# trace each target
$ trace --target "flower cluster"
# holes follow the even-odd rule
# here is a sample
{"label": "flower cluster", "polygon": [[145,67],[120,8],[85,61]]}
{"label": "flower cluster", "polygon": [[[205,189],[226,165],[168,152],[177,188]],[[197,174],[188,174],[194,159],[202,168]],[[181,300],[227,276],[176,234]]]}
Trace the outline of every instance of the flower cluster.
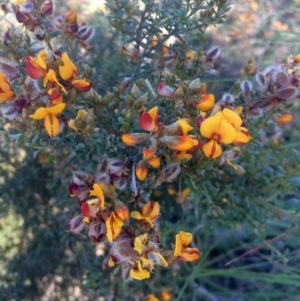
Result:
{"label": "flower cluster", "polygon": [[78,235],[83,230],[85,226],[89,228],[89,235],[95,242],[100,242],[106,239],[111,243],[108,262],[109,267],[120,263],[123,267],[123,277],[126,281],[131,278],[141,280],[148,278],[156,265],[168,266],[168,262],[165,257],[176,258],[186,261],[197,261],[200,257],[200,253],[197,248],[192,248],[186,247],[192,242],[192,234],[182,231],[177,235],[173,249],[165,249],[161,241],[158,220],[160,216],[160,206],[158,202],[145,200],[138,196],[137,204],[141,207],[141,210],[134,210],[129,214],[128,206],[117,198],[117,192],[125,189],[128,183],[126,176],[128,173],[127,168],[122,161],[115,159],[107,159],[99,167],[98,172],[94,175],[90,175],[82,173],[74,173],[72,181],[69,186],[70,194],[77,197],[78,203],[81,209],[81,214],[71,219],[68,225],[68,230]]}
{"label": "flower cluster", "polygon": [[[48,61],[46,51],[43,50],[38,53],[37,58],[29,57],[31,56],[26,57],[26,70],[29,77],[36,80],[41,79],[43,82],[43,87],[46,88],[49,99],[49,107],[39,107],[34,114],[29,115],[30,118],[38,120],[43,119],[45,128],[51,138],[55,137],[60,132],[61,126],[57,115],[61,113],[65,108],[65,104],[63,101],[63,93],[65,93],[73,87],[75,87],[83,92],[89,91],[92,84],[84,79],[77,79],[78,72],[76,67],[70,59],[67,53],[62,53],[61,56],[53,56]],[[54,67],[50,68],[51,64]]]}
{"label": "flower cluster", "polygon": [[[125,77],[122,84],[103,97],[92,89],[91,78],[80,72],[79,67],[70,58],[68,53],[75,53],[76,45],[83,46],[83,51],[93,49],[89,42],[94,32],[92,27],[77,22],[77,12],[73,10],[60,17],[54,22],[48,20],[53,11],[53,2],[48,0],[39,5],[33,1],[15,1],[11,8],[18,21],[39,40],[43,40],[47,46],[32,47],[35,43],[22,34],[17,34],[12,28],[6,32],[2,46],[7,63],[1,63],[0,80],[0,101],[4,103],[1,114],[10,120],[17,129],[31,137],[43,128],[42,119],[48,136],[36,146],[38,150],[55,145],[69,159],[75,157],[76,164],[87,163],[86,170],[73,173],[69,188],[70,195],[76,197],[80,213],[69,221],[68,230],[76,235],[88,228],[89,237],[96,243],[106,241],[109,246],[106,258],[106,266],[122,266],[124,279],[147,279],[157,266],[167,266],[177,259],[190,262],[199,261],[200,251],[191,245],[194,237],[190,232],[178,231],[173,244],[161,236],[159,219],[166,216],[162,204],[155,200],[154,192],[163,182],[172,182],[176,179],[203,177],[208,170],[217,171],[220,176],[226,172],[225,164],[239,173],[245,172],[240,164],[233,163],[258,134],[262,143],[268,133],[255,121],[273,110],[274,124],[273,139],[280,139],[280,126],[292,119],[285,106],[294,98],[299,98],[300,66],[300,55],[290,56],[285,64],[268,68],[256,74],[257,90],[251,80],[244,79],[236,96],[226,92],[219,100],[214,93],[207,92],[207,85],[199,80],[204,72],[213,72],[215,63],[221,55],[220,48],[214,47],[205,52],[188,48],[176,38],[177,48],[169,45],[163,35],[150,35],[146,41],[130,48],[123,46],[121,52],[130,59],[130,64],[137,67],[136,72],[152,65],[157,66],[152,75],[155,80],[152,86],[146,77],[150,69],[138,76]],[[50,39],[59,34],[71,48],[66,51],[64,46],[53,49]],[[192,186],[177,192],[181,204],[188,203],[187,195],[193,196]],[[145,85],[139,90],[138,79],[143,79]],[[85,171],[97,167],[96,173]],[[146,86],[152,93],[144,92]],[[201,180],[194,185],[202,186]]]}
{"label": "flower cluster", "polygon": [[[26,107],[30,104],[35,108],[38,104],[35,99],[38,96],[46,95],[45,102],[42,102],[33,114],[29,114],[29,118],[37,120],[44,120],[44,125],[48,135],[52,138],[58,135],[62,127],[62,122],[58,117],[66,107],[63,95],[67,95],[67,91],[75,88],[82,92],[87,92],[92,88],[92,83],[84,79],[78,79],[78,69],[70,59],[67,53],[55,54],[51,52],[47,53],[45,50],[41,50],[36,57],[27,56],[25,60],[25,66],[28,77],[24,83],[24,86],[32,86],[36,89],[35,93],[17,95],[2,72],[0,74],[0,101],[7,101],[12,100],[12,104],[4,109],[4,114],[12,119],[16,117]],[[42,82],[43,90],[39,88],[39,82]]]}

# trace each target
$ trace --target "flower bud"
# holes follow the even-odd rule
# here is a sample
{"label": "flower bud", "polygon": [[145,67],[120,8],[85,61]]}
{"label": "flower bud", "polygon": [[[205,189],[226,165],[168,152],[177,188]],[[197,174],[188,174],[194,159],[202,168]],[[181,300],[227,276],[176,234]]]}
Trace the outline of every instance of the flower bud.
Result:
{"label": "flower bud", "polygon": [[122,178],[118,178],[113,180],[113,184],[117,189],[121,190],[121,191],[126,189],[128,184],[128,182],[126,178],[124,177],[120,177]]}
{"label": "flower bud", "polygon": [[75,24],[77,21],[77,11],[75,10],[73,10],[69,12],[64,15],[64,21],[69,24]]}
{"label": "flower bud", "polygon": [[67,231],[69,231],[75,234],[79,234],[83,229],[84,228],[84,224],[83,219],[85,218],[81,215],[79,215],[77,216],[72,218],[69,222],[67,226]]}
{"label": "flower bud", "polygon": [[235,99],[233,95],[228,93],[224,93],[222,97],[222,102],[223,100],[225,104],[228,105],[232,104],[233,103]]}
{"label": "flower bud", "polygon": [[175,92],[175,88],[168,85],[165,82],[161,81],[160,81],[157,87],[157,90],[158,94],[167,98],[173,98],[174,92]]}
{"label": "flower bud", "polygon": [[181,170],[180,165],[181,164],[177,162],[175,163],[170,163],[163,168],[162,173],[157,180],[154,186],[155,187],[159,186],[161,183],[166,182],[171,182],[177,177]]}
{"label": "flower bud", "polygon": [[106,228],[103,222],[95,221],[94,221],[90,223],[89,228],[89,232],[88,236],[92,238],[94,242],[100,242],[105,236],[106,232]]}
{"label": "flower bud", "polygon": [[180,85],[175,91],[173,97],[175,100],[179,100],[183,98],[184,96],[184,92],[182,86]]}
{"label": "flower bud", "polygon": [[191,95],[194,94],[199,94],[202,90],[204,85],[205,84],[201,83],[199,78],[197,78],[195,79],[190,82],[188,86],[188,90]]}
{"label": "flower bud", "polygon": [[214,48],[210,48],[206,53],[207,59],[210,61],[215,60],[219,57],[221,53],[219,47],[212,47]]}
{"label": "flower bud", "polygon": [[53,4],[52,0],[48,0],[44,1],[44,2],[41,7],[41,16],[44,17],[48,17],[52,15],[53,9]]}
{"label": "flower bud", "polygon": [[240,83],[240,87],[243,93],[247,95],[252,92],[253,86],[252,82],[249,81],[249,80],[245,80]]}
{"label": "flower bud", "polygon": [[45,36],[45,32],[42,26],[35,26],[33,32],[35,36],[39,41],[43,41]]}
{"label": "flower bud", "polygon": [[124,167],[124,163],[123,160],[116,158],[110,158],[109,160],[108,158],[108,162],[107,166],[110,172],[114,174],[118,174],[119,172],[123,171]]}
{"label": "flower bud", "polygon": [[23,109],[27,107],[28,107],[29,103],[28,100],[22,97],[21,98],[17,98],[12,101],[12,105],[16,108],[19,113],[22,112]]}
{"label": "flower bud", "polygon": [[17,10],[16,14],[16,18],[19,23],[24,23],[28,21],[29,20],[29,16],[28,18],[27,14],[24,13],[19,10]]}
{"label": "flower bud", "polygon": [[117,196],[116,192],[112,186],[113,185],[107,184],[102,184],[101,187],[105,196],[109,197],[110,199],[115,200]]}
{"label": "flower bud", "polygon": [[84,120],[87,126],[88,127],[92,127],[94,124],[94,114],[93,109],[89,109],[86,114]]}
{"label": "flower bud", "polygon": [[92,39],[94,35],[95,32],[94,27],[90,26],[83,25],[78,28],[77,35],[82,41],[86,41],[86,42]]}

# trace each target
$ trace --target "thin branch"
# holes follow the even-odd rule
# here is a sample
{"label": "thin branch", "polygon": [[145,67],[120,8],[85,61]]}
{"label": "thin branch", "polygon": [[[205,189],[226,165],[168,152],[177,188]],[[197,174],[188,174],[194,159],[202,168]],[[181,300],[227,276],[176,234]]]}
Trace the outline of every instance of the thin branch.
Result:
{"label": "thin branch", "polygon": [[284,237],[296,231],[300,230],[300,226],[297,226],[281,234],[270,240],[265,241],[264,243],[252,249],[245,253],[230,261],[225,264],[225,266],[228,266],[234,262],[257,251],[262,248]]}

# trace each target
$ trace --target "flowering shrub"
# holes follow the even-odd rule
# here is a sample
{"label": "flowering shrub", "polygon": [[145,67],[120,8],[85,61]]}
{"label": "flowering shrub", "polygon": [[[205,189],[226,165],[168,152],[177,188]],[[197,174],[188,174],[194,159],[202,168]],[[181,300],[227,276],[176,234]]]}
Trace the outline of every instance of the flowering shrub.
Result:
{"label": "flowering shrub", "polygon": [[[106,267],[121,266],[124,280],[149,278],[157,266],[168,266],[179,260],[194,262],[200,260],[202,251],[194,246],[192,233],[187,224],[170,238],[161,235],[160,222],[168,219],[168,211],[154,195],[166,183],[179,183],[179,203],[185,208],[189,195],[204,194],[205,204],[201,209],[217,217],[224,211],[218,203],[227,202],[234,195],[226,190],[233,178],[243,176],[247,183],[242,187],[234,186],[232,190],[244,191],[252,180],[247,177],[247,169],[253,168],[258,151],[281,143],[281,125],[292,120],[288,110],[299,96],[300,64],[299,55],[290,55],[284,64],[269,67],[259,72],[252,78],[242,80],[236,92],[225,93],[219,100],[204,79],[214,73],[222,58],[221,48],[214,46],[210,48],[194,45],[192,37],[203,39],[206,27],[222,22],[229,7],[226,1],[218,0],[207,3],[203,1],[163,1],[160,5],[150,0],[143,0],[143,7],[136,1],[108,1],[111,25],[129,39],[120,48],[120,52],[128,62],[128,70],[113,91],[102,95],[93,87],[96,83],[96,71],[85,66],[78,58],[78,51],[94,51],[91,40],[95,32],[91,26],[79,23],[76,10],[66,12],[63,16],[53,17],[53,1],[24,0],[4,5],[7,13],[13,15],[22,26],[22,30],[12,26],[5,32],[1,51],[0,96],[2,114],[20,134],[2,133],[3,143],[26,138],[27,146],[35,149],[35,156],[47,153],[46,163],[63,161],[72,173],[68,186],[69,192],[78,202],[69,203],[78,207],[78,214],[68,222],[67,230],[75,234],[87,233],[94,242],[106,242]],[[246,205],[238,201],[232,207],[233,218],[237,223],[246,216],[239,214]],[[288,171],[292,175],[299,164],[292,160],[285,165],[285,171],[273,169],[279,178]],[[197,203],[191,205],[197,213]],[[295,161],[299,160],[299,154],[295,153]],[[231,221],[228,215],[224,223]],[[66,177],[68,172],[63,172],[62,177]]]}

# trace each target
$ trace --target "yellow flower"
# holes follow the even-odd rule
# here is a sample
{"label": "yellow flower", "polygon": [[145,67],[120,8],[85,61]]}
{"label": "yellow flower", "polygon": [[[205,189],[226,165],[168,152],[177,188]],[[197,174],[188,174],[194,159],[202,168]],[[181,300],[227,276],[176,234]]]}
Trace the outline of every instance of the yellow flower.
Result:
{"label": "yellow flower", "polygon": [[150,278],[150,273],[148,270],[144,269],[144,266],[149,266],[149,260],[148,260],[145,258],[141,257],[137,263],[130,271],[130,276],[135,279],[140,280],[141,280],[145,279]]}
{"label": "yellow flower", "polygon": [[0,70],[0,101],[7,101],[11,99],[15,94],[15,93],[12,89],[8,82],[8,81],[2,72]]}
{"label": "yellow flower", "polygon": [[200,253],[198,249],[196,248],[187,248],[187,247],[191,242],[194,236],[190,233],[182,231],[180,231],[179,234],[176,234],[176,239],[174,251],[174,257],[177,257],[185,261],[195,261],[199,259],[200,257]]}
{"label": "yellow flower", "polygon": [[76,67],[70,59],[67,53],[63,53],[61,59],[63,65],[59,66],[59,73],[62,79],[67,80],[75,79],[77,76],[77,69]]}
{"label": "yellow flower", "polygon": [[236,136],[233,141],[236,145],[241,145],[250,141],[251,138],[249,134],[247,129],[241,126],[242,124],[242,120],[238,114],[234,111],[230,110],[227,108],[225,108],[222,112],[222,113],[224,117],[236,130]]}
{"label": "yellow flower", "polygon": [[197,54],[196,51],[192,50],[189,50],[186,54],[186,59],[189,60],[193,60]]}
{"label": "yellow flower", "polygon": [[147,243],[149,235],[147,234],[149,233],[145,233],[141,235],[139,235],[139,236],[135,238],[134,243],[134,250],[138,252],[139,255],[142,255],[142,253],[145,247],[146,242]]}
{"label": "yellow flower", "polygon": [[46,86],[49,81],[52,83],[56,84],[57,85],[66,93],[66,91],[64,87],[60,84],[56,76],[56,72],[55,74],[54,70],[50,69],[46,75],[43,81],[43,84],[45,88]]}
{"label": "yellow flower", "polygon": [[188,132],[192,130],[193,128],[193,127],[189,125],[186,119],[180,119],[176,122],[178,122],[179,128],[182,136],[186,136]]}
{"label": "yellow flower", "polygon": [[79,120],[83,121],[84,123],[87,112],[84,110],[82,109],[77,112],[77,115],[75,119],[70,119],[68,122],[68,126],[74,130],[76,131],[80,130],[76,127],[76,121]]}
{"label": "yellow flower", "polygon": [[142,209],[141,213],[137,211],[132,211],[131,213],[131,217],[140,221],[142,221],[150,225],[152,229],[154,226],[153,221],[154,221],[159,217],[160,207],[158,202],[151,201],[144,205],[144,206]]}
{"label": "yellow flower", "polygon": [[55,137],[59,133],[60,129],[60,123],[56,115],[60,114],[64,109],[65,107],[65,103],[61,103],[49,108],[42,107],[37,109],[34,114],[29,115],[29,117],[33,119],[38,120],[44,119],[44,125],[47,132],[51,138]]}
{"label": "yellow flower", "polygon": [[93,188],[93,190],[90,190],[90,196],[94,196],[98,197],[99,201],[99,206],[100,208],[104,208],[105,206],[105,201],[104,194],[102,188],[102,184],[94,183]]}
{"label": "yellow flower", "polygon": [[119,217],[113,212],[112,212],[105,222],[107,231],[106,235],[109,241],[112,242],[118,237],[121,232],[123,224],[124,224],[123,220]]}
{"label": "yellow flower", "polygon": [[203,145],[203,151],[206,156],[211,158],[215,158],[219,157],[222,153],[222,149],[219,143],[229,144],[233,142],[236,136],[236,131],[234,127],[226,120],[221,112],[219,112],[215,115],[210,117],[205,120],[201,123],[200,129],[201,135],[209,139],[210,140]]}

